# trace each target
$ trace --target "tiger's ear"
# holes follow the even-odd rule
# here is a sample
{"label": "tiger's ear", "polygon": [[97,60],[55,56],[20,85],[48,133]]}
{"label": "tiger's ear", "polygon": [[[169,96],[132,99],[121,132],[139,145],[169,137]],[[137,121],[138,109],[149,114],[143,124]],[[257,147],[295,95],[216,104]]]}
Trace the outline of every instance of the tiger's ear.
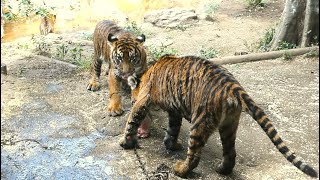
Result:
{"label": "tiger's ear", "polygon": [[144,34],[142,34],[136,38],[137,41],[141,43],[145,42],[145,38],[146,38]]}
{"label": "tiger's ear", "polygon": [[108,36],[108,41],[112,43],[118,40],[118,38],[112,34],[110,33]]}

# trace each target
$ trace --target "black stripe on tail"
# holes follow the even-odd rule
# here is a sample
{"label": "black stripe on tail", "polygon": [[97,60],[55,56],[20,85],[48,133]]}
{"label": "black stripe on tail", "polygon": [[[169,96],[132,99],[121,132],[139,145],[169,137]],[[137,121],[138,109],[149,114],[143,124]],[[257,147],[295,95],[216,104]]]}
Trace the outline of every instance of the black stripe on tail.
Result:
{"label": "black stripe on tail", "polygon": [[276,147],[283,155],[286,159],[303,172],[308,175],[312,177],[318,177],[318,173],[310,166],[304,162],[303,162],[302,158],[298,157],[293,151],[291,151],[283,141],[279,135],[275,128],[263,110],[256,105],[255,103],[244,90],[240,87],[236,87],[234,90],[234,95],[240,97],[240,99],[242,106],[246,111],[248,113],[252,116],[265,132]]}

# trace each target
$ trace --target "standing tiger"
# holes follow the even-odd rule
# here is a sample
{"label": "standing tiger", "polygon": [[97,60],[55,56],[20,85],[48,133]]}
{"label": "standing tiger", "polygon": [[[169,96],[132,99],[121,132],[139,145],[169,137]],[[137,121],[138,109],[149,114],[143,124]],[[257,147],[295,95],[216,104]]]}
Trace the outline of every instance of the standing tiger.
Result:
{"label": "standing tiger", "polygon": [[118,26],[111,21],[104,20],[97,23],[93,36],[94,50],[94,56],[91,68],[92,77],[87,87],[88,90],[94,91],[99,89],[99,80],[101,72],[101,68],[103,60],[107,63],[109,94],[110,101],[107,110],[111,116],[121,115],[123,111],[121,103],[120,88],[121,82],[126,82],[127,77],[134,77],[138,79],[147,69],[146,53],[142,43],[145,41],[145,35],[135,36],[133,33],[129,32]]}
{"label": "standing tiger", "polygon": [[41,36],[42,35],[46,35],[50,33],[54,33],[55,29],[56,17],[57,16],[53,14],[49,14],[46,16],[41,18],[41,22],[39,27],[40,31]]}
{"label": "standing tiger", "polygon": [[[124,133],[124,137],[121,139],[120,144],[124,149],[134,148],[137,143],[136,133],[137,129],[146,115],[151,104],[158,106],[169,113],[169,126],[164,139],[164,143],[167,149],[174,150],[181,148],[181,146],[177,141],[183,117],[191,123],[189,140],[188,145],[187,157],[185,161],[178,161],[174,167],[174,172],[179,176],[184,177],[195,168],[197,167],[200,160],[201,151],[210,136],[215,130],[219,131],[223,147],[223,161],[216,171],[222,174],[226,175],[231,173],[235,165],[235,159],[236,155],[235,146],[236,133],[242,109],[252,116],[265,132],[276,147],[288,161],[308,175],[314,177],[318,176],[316,171],[304,162],[290,150],[282,140],[271,122],[263,110],[259,107],[256,104],[239,83],[226,69],[207,60],[195,56],[177,57],[169,55],[164,55],[142,76],[139,85],[129,78],[128,82],[134,89],[134,96],[136,100],[128,119]],[[151,123],[145,121],[142,123]]]}

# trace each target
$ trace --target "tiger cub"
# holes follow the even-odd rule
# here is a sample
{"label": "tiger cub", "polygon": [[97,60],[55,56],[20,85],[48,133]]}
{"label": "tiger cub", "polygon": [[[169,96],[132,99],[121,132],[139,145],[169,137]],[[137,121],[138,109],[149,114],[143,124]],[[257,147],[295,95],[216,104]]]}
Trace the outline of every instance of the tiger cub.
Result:
{"label": "tiger cub", "polygon": [[126,82],[129,76],[134,77],[138,80],[141,75],[147,70],[147,66],[146,53],[143,44],[145,41],[145,35],[136,36],[132,33],[125,30],[111,21],[104,20],[99,22],[98,22],[94,31],[93,39],[94,47],[94,56],[91,68],[91,79],[87,87],[88,90],[95,91],[99,89],[99,80],[101,72],[101,68],[103,60],[107,63],[109,94],[110,101],[107,110],[110,116],[122,115],[123,111],[121,103],[120,88],[121,82]]}
{"label": "tiger cub", "polygon": [[243,109],[252,116],[265,132],[276,147],[288,161],[308,175],[314,177],[318,176],[316,171],[304,162],[289,149],[280,137],[275,128],[263,110],[259,107],[256,104],[239,83],[226,69],[207,60],[192,56],[180,57],[165,55],[157,62],[143,75],[139,84],[129,79],[133,89],[136,101],[129,116],[124,133],[124,137],[121,138],[120,144],[124,149],[134,148],[137,143],[136,133],[139,126],[146,115],[151,104],[159,106],[169,114],[169,126],[164,139],[164,143],[167,149],[174,150],[181,148],[181,146],[177,141],[183,117],[191,123],[189,140],[188,145],[187,157],[185,161],[178,161],[174,167],[174,172],[179,176],[184,177],[195,168],[197,167],[200,160],[201,151],[210,136],[217,129],[219,132],[223,147],[223,160],[221,164],[216,170],[220,173],[226,175],[231,173],[235,165],[235,159],[236,155],[235,146],[236,133],[239,122],[240,115]]}
{"label": "tiger cub", "polygon": [[56,16],[57,15],[49,14],[46,16],[41,18],[41,22],[39,27],[40,31],[41,36],[42,35],[46,35],[50,33],[54,33],[55,30]]}

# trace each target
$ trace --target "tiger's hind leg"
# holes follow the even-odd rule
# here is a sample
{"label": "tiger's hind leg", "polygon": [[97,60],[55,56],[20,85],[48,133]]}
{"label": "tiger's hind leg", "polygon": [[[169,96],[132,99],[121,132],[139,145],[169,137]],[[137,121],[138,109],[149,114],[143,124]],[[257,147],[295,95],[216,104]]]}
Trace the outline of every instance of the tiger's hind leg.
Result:
{"label": "tiger's hind leg", "polygon": [[214,127],[208,124],[207,122],[211,121],[210,120],[201,118],[198,119],[200,120],[192,121],[193,122],[194,122],[192,127],[191,128],[188,145],[187,158],[183,161],[179,161],[175,164],[174,169],[175,174],[181,177],[186,177],[186,175],[198,166],[200,159],[201,155],[201,151],[208,139],[214,130]]}
{"label": "tiger's hind leg", "polygon": [[102,61],[99,56],[101,55],[97,55],[95,51],[95,53],[94,58],[91,67],[91,76],[92,76],[90,81],[88,85],[87,86],[87,90],[94,91],[98,90],[100,87],[99,82],[101,71]]}
{"label": "tiger's hind leg", "polygon": [[182,121],[182,117],[174,112],[169,112],[169,127],[166,133],[164,140],[163,140],[166,147],[166,149],[173,150],[178,150],[182,148],[181,144],[177,142],[180,131],[180,129]]}
{"label": "tiger's hind leg", "polygon": [[216,171],[221,174],[226,175],[230,174],[232,171],[235,165],[236,156],[235,145],[236,134],[241,112],[241,109],[237,109],[227,113],[228,114],[226,118],[219,128],[220,140],[221,138],[223,149],[223,160],[221,164],[219,166]]}

